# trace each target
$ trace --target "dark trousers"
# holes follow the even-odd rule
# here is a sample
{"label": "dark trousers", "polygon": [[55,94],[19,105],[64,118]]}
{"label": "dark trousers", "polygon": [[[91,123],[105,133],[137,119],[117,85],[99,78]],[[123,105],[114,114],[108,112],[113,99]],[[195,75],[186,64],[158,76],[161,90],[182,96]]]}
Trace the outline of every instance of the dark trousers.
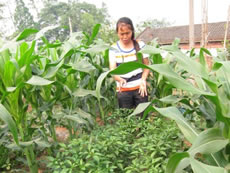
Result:
{"label": "dark trousers", "polygon": [[139,89],[131,91],[119,92],[117,93],[118,99],[119,108],[125,108],[129,109],[136,108],[138,104],[146,102],[148,102],[148,96],[143,96],[145,97],[140,96],[139,92],[138,94]]}

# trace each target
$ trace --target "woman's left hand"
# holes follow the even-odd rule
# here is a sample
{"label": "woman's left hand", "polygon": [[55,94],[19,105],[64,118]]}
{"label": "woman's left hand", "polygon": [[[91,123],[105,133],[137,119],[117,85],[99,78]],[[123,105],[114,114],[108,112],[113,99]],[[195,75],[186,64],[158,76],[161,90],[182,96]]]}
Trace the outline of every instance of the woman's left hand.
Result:
{"label": "woman's left hand", "polygon": [[142,79],[139,90],[139,93],[142,97],[147,96],[147,89],[146,84],[146,80],[144,80]]}

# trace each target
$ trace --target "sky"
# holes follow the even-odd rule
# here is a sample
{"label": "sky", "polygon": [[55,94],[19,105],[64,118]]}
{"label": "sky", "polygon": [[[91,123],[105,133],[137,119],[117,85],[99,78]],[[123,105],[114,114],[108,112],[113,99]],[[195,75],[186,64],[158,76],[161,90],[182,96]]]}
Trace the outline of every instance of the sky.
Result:
{"label": "sky", "polygon": [[[115,23],[119,18],[125,16],[131,18],[135,26],[141,21],[149,19],[156,19],[160,20],[164,19],[172,25],[172,26],[187,25],[189,24],[189,0],[77,0],[80,2],[84,1],[89,3],[94,4],[99,8],[102,7],[102,1],[106,4],[108,10],[108,14],[110,15],[112,21],[111,22]],[[228,9],[230,5],[230,0],[206,0],[208,3],[208,22],[218,22],[227,20],[228,13]],[[194,0],[194,23],[198,24],[202,23],[202,12],[201,8],[202,4],[202,0]],[[0,29],[4,29],[4,30],[9,36],[14,31],[12,22],[10,23],[4,22],[2,27]],[[14,10],[13,11],[14,4],[14,0],[0,0],[0,2],[7,2],[11,10],[11,14]],[[42,0],[36,0],[38,6]],[[63,1],[68,2],[68,0],[58,0]],[[29,2],[31,0],[24,0]]]}
{"label": "sky", "polygon": [[[94,4],[98,7],[101,7],[102,2],[104,2],[108,8],[108,12],[113,20],[116,21],[121,17],[126,16],[132,19],[133,23],[136,24],[142,20],[151,19],[165,19],[171,23],[175,26],[180,25],[189,25],[189,0],[80,0],[83,1]],[[228,8],[230,4],[230,0],[207,0],[208,4],[208,22],[213,22],[226,21],[228,13]],[[194,24],[198,24],[202,23],[202,12],[201,8],[202,4],[202,0],[194,0]]]}

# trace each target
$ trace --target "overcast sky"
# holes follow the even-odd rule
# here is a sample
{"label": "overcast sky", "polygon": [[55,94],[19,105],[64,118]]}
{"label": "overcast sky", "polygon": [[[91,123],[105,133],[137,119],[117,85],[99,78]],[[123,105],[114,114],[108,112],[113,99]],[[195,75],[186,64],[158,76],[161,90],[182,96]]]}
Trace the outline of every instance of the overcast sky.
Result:
{"label": "overcast sky", "polygon": [[[130,17],[133,21],[134,25],[138,24],[141,21],[148,19],[156,19],[160,20],[165,19],[173,25],[189,25],[189,0],[78,0],[81,2],[85,1],[89,3],[94,4],[99,8],[102,6],[102,2],[104,2],[108,8],[108,12],[111,17],[112,21],[110,22],[115,22],[121,17],[125,16]],[[230,4],[230,0],[208,0],[208,22],[215,22],[226,21],[228,13],[228,8]],[[202,12],[201,10],[202,0],[194,0],[194,23],[199,25],[202,21]],[[5,22],[3,27],[5,32],[9,35],[13,33],[13,27],[12,23]],[[14,0],[0,0],[2,2],[7,2],[11,8],[11,13],[15,7]],[[63,1],[68,2],[68,0],[58,0]],[[37,0],[35,2],[39,2],[42,0]],[[39,3],[37,4],[39,7]],[[32,0],[25,0],[30,1]]]}
{"label": "overcast sky", "polygon": [[[168,21],[173,23],[173,25],[189,25],[189,0],[81,0],[81,2],[84,1],[97,5],[97,7],[101,7],[102,1],[107,5],[108,11],[114,21],[115,21],[121,17],[126,16],[131,18],[135,24],[142,20],[149,19],[158,19],[160,20],[164,18]],[[208,22],[214,22],[225,21],[227,20],[228,8],[230,4],[230,0],[208,0]],[[201,23],[202,20],[201,9],[202,0],[194,0],[194,23],[197,24]]]}

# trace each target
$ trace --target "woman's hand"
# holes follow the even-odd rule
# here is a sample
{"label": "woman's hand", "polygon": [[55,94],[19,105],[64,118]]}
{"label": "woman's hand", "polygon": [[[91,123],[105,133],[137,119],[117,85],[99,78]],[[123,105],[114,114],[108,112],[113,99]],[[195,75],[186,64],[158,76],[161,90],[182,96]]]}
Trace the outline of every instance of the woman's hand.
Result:
{"label": "woman's hand", "polygon": [[147,96],[147,89],[146,84],[146,80],[143,80],[142,78],[139,90],[139,92],[138,92],[142,97]]}
{"label": "woman's hand", "polygon": [[127,81],[125,80],[126,79],[120,78],[118,82],[119,82],[119,87],[118,85],[119,91],[120,92],[121,92],[121,88],[125,85],[126,85]]}

